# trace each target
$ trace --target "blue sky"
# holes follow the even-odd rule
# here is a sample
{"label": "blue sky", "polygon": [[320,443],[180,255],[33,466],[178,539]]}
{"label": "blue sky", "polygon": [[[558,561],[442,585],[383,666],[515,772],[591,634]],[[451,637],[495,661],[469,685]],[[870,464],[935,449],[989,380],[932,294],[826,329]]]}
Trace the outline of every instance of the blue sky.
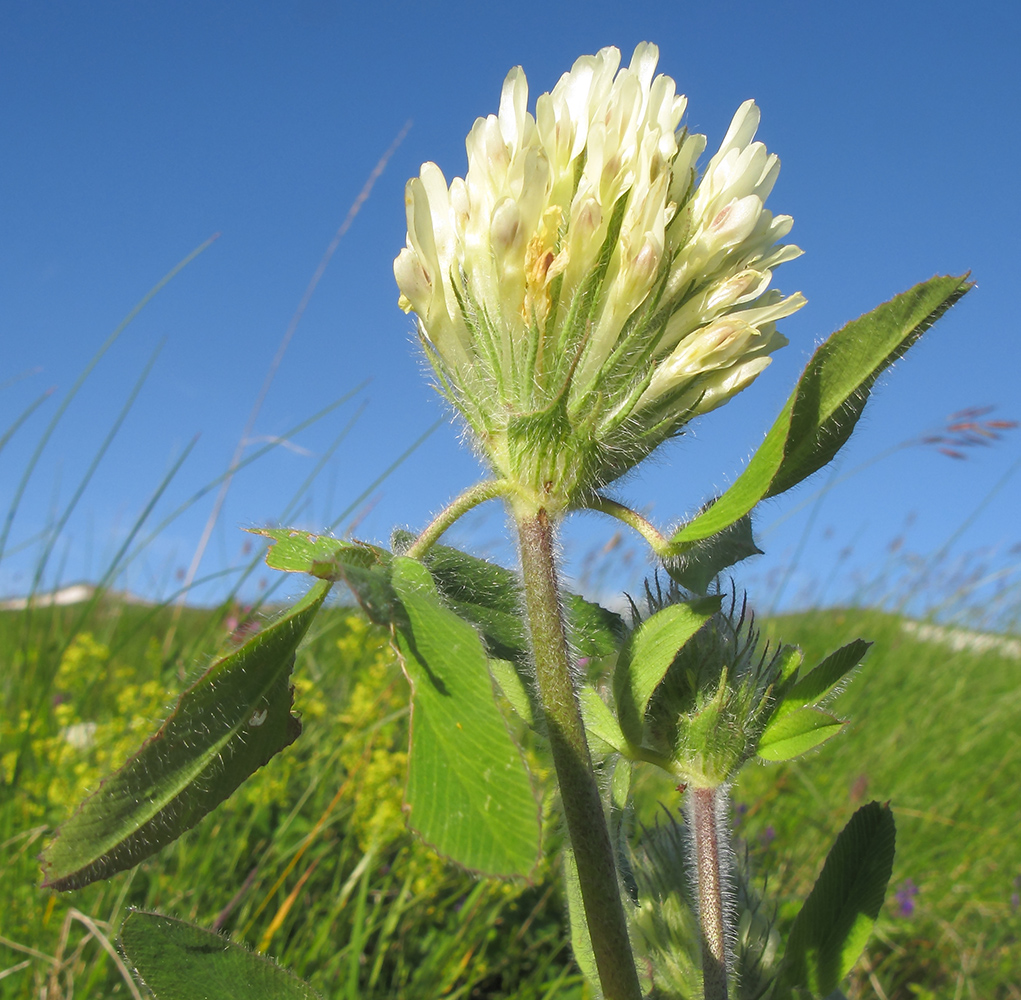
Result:
{"label": "blue sky", "polygon": [[[759,136],[784,162],[770,208],[795,216],[792,238],[806,254],[777,273],[778,288],[803,291],[810,304],[781,326],[791,342],[754,386],[674,443],[619,492],[664,525],[682,518],[735,477],[778,410],[816,342],[838,326],[930,274],[972,271],[979,287],[884,379],[840,468],[844,472],[934,428],[965,407],[995,405],[991,419],[1021,418],[1016,300],[1019,226],[1017,121],[1021,13],[1014,3],[976,3],[965,19],[951,3],[568,3],[541,5],[283,3],[9,3],[0,15],[0,435],[37,396],[56,388],[0,453],[0,516],[8,510],[23,471],[64,394],[119,320],[175,263],[215,232],[222,236],[151,302],[98,365],[51,437],[17,512],[0,572],[0,596],[25,591],[40,556],[34,539],[65,507],[154,349],[163,346],[136,403],[77,506],[51,559],[47,583],[98,576],[171,465],[197,433],[200,438],[154,511],[152,525],[226,468],[288,323],[327,246],[377,161],[410,119],[410,130],[338,248],[284,357],[253,431],[257,440],[274,438],[367,380],[358,396],[237,477],[204,557],[199,576],[239,562],[243,527],[278,519],[295,490],[364,402],[357,424],[326,464],[294,522],[321,530],[354,503],[358,536],[384,542],[394,524],[418,528],[453,495],[480,476],[449,420],[378,488],[369,487],[443,412],[412,346],[410,321],[397,308],[391,261],[404,242],[403,185],[425,159],[436,160],[449,177],[465,172],[464,137],[476,117],[496,111],[503,76],[523,64],[533,95],[550,88],[576,57],[613,43],[626,53],[645,38],[661,46],[660,66],[689,98],[687,122],[716,148],[738,104],[753,96],[763,110]],[[913,553],[982,554],[994,571],[1018,563],[1020,475],[1003,479],[1021,457],[1021,432],[959,461],[919,445],[898,450],[769,529],[827,482],[825,474],[758,514],[768,554],[746,573],[762,606],[812,595],[841,600],[871,575],[901,563],[887,549],[900,535]],[[138,590],[169,592],[194,551],[213,501],[209,494],[152,540],[122,582]],[[564,553],[573,572],[617,530],[590,514],[568,528]],[[502,513],[493,507],[457,531],[454,539],[501,555]],[[778,595],[784,569],[797,555],[796,571]],[[984,503],[974,522],[954,539],[969,513]]]}

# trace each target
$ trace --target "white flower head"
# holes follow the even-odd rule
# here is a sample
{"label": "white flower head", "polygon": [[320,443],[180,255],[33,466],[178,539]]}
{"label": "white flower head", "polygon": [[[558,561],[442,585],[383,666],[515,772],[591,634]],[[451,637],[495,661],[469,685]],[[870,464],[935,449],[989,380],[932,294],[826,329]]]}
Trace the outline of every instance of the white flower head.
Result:
{"label": "white flower head", "polygon": [[769,354],[787,342],[773,325],[805,304],[800,293],[786,297],[768,289],[774,268],[801,252],[779,242],[792,228],[790,216],[773,216],[764,206],[779,171],[779,159],[754,140],[760,113],[751,100],[740,106],[721,145],[696,184],[696,162],[707,141],[680,126],[687,102],[668,75],[655,75],[659,49],[643,42],[623,70],[616,47],[580,58],[529,114],[527,83],[520,66],[505,78],[498,114],[477,120],[467,138],[468,171],[449,184],[434,163],[426,163],[405,189],[409,240],[393,264],[404,310],[417,313],[420,337],[444,393],[462,413],[497,473],[546,506],[566,508],[584,501],[585,494],[620,476],[696,415],[719,406],[754,379],[769,363]]}

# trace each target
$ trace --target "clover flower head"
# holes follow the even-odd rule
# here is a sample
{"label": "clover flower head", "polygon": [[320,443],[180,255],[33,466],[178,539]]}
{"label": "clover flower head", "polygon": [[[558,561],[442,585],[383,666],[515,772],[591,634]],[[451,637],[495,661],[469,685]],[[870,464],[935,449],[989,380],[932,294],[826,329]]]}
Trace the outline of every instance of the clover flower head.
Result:
{"label": "clover flower head", "polygon": [[520,66],[504,82],[498,114],[477,120],[467,138],[468,170],[449,184],[437,165],[427,162],[406,187],[408,241],[393,265],[404,309],[417,314],[420,339],[442,391],[460,411],[496,472],[516,484],[523,501],[564,509],[584,503],[585,495],[622,475],[693,417],[719,406],[755,379],[785,340],[774,325],[805,303],[801,294],[785,296],[769,288],[774,267],[800,254],[799,248],[781,244],[793,221],[763,207],[779,171],[779,159],[754,140],[760,113],[751,100],[740,106],[720,148],[698,179],[696,163],[707,141],[681,127],[687,102],[668,75],[655,75],[659,49],[643,42],[623,69],[616,47],[580,58],[529,114],[527,82]]}

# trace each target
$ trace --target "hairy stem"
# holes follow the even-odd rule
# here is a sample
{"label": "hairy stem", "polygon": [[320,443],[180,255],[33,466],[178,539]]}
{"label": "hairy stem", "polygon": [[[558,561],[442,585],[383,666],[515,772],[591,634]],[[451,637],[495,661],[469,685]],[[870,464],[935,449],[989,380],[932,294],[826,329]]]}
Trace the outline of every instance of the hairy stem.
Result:
{"label": "hairy stem", "polygon": [[465,491],[443,510],[418,537],[405,554],[412,558],[421,558],[438,540],[443,533],[457,520],[471,509],[488,500],[506,494],[510,488],[505,480],[483,481]]}
{"label": "hairy stem", "polygon": [[612,849],[571,673],[568,646],[557,581],[552,524],[543,508],[537,514],[518,516],[518,526],[525,599],[539,692],[560,789],[571,846],[575,856],[582,898],[600,981],[606,1000],[642,1000],[629,940]]}
{"label": "hairy stem", "polygon": [[594,498],[587,504],[589,508],[606,514],[623,522],[643,536],[650,545],[656,555],[662,558],[667,558],[672,554],[669,540],[649,521],[635,511],[620,503],[597,493]]}
{"label": "hairy stem", "polygon": [[720,788],[695,788],[688,791],[691,796],[691,815],[697,879],[698,909],[701,933],[702,968],[705,1000],[728,1000],[727,944],[722,885],[723,871],[721,860],[725,858],[727,847],[718,823],[719,798],[726,793]]}

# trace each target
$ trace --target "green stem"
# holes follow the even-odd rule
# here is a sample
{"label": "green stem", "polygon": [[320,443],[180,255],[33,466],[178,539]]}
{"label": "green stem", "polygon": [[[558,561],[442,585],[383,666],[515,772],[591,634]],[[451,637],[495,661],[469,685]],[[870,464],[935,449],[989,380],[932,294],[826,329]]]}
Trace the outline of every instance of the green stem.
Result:
{"label": "green stem", "polygon": [[641,992],[631,950],[612,849],[599,789],[594,775],[577,696],[571,676],[567,638],[560,599],[554,551],[553,526],[544,508],[533,514],[519,514],[517,519],[525,598],[538,687],[571,844],[575,857],[588,929],[605,1000],[641,1000]]}
{"label": "green stem", "polygon": [[443,510],[422,532],[405,554],[409,557],[420,559],[438,540],[443,533],[457,520],[474,507],[490,499],[507,494],[510,490],[510,486],[506,480],[493,480],[479,483],[462,493]]}
{"label": "green stem", "polygon": [[718,812],[721,797],[727,793],[721,788],[694,788],[689,790],[698,897],[698,911],[701,933],[702,968],[705,1000],[728,1000],[727,941],[722,887],[723,869],[721,862],[726,852],[725,832],[720,827]]}
{"label": "green stem", "polygon": [[668,558],[671,554],[669,541],[653,524],[633,510],[618,502],[598,494],[586,505],[591,509],[607,514],[621,521],[631,527],[645,538],[657,556],[661,558]]}

